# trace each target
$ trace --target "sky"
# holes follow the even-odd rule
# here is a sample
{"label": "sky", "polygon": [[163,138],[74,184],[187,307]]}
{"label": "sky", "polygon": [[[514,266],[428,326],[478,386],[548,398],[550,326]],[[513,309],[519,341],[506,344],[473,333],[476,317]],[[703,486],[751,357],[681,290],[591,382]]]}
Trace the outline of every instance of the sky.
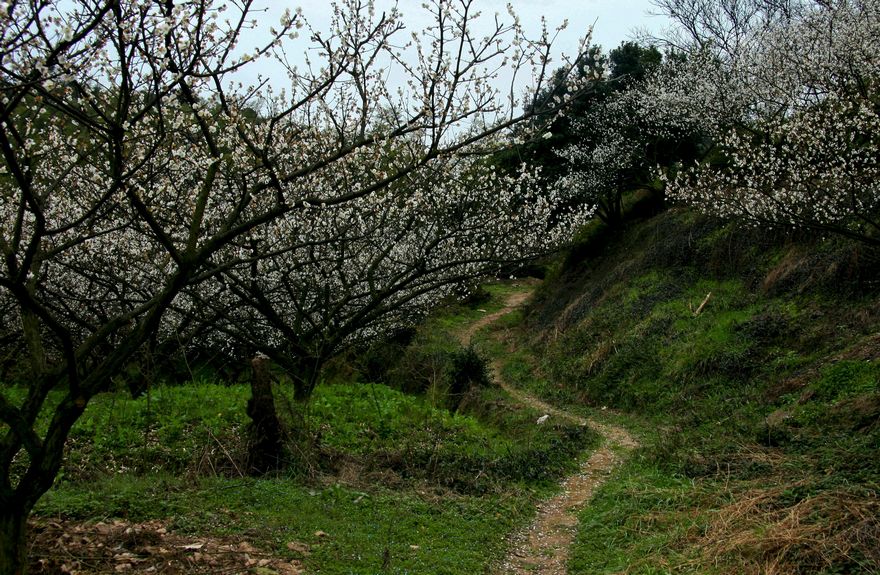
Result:
{"label": "sky", "polygon": [[[570,53],[576,48],[578,39],[583,36],[587,28],[595,23],[593,41],[609,50],[630,38],[633,29],[643,27],[659,32],[663,28],[665,20],[660,17],[651,17],[648,12],[655,11],[649,0],[509,0],[515,11],[526,26],[530,26],[535,31],[539,30],[540,17],[545,16],[551,29],[568,18],[569,28],[560,39],[560,47]],[[281,0],[264,1],[262,6],[270,8],[268,15],[274,22],[280,17],[285,7],[301,7],[305,15],[314,22],[326,22],[329,11],[329,0],[303,0],[288,2]],[[496,12],[506,16],[506,7],[508,0],[475,0],[475,6],[482,11],[484,16],[490,16]],[[412,18],[420,13],[422,0],[398,0],[397,5],[406,18]],[[376,0],[377,10],[393,5],[393,0]]]}
{"label": "sky", "polygon": [[[562,55],[574,56],[579,46],[579,40],[592,25],[593,31],[591,44],[600,44],[606,53],[624,41],[632,39],[636,29],[643,29],[658,35],[668,26],[668,19],[650,14],[655,11],[650,0],[510,0],[524,27],[535,37],[540,33],[541,16],[546,17],[548,28],[552,29],[567,20],[569,25],[556,39],[551,69],[563,64]],[[287,7],[292,13],[298,6],[315,30],[328,30],[331,11],[329,0],[257,0],[255,7],[260,15],[258,29],[268,29],[268,25],[276,25]],[[421,7],[423,0],[398,0],[396,4],[402,13],[408,32],[420,32],[430,21]],[[475,0],[474,6],[481,11],[487,32],[495,13],[499,13],[505,21],[509,21],[506,8],[508,0]],[[247,68],[251,78],[243,78],[246,83],[252,83],[258,73],[265,77],[282,76],[283,72],[275,74],[270,64]],[[375,0],[377,13],[394,5],[394,0]],[[287,56],[295,61],[298,55],[288,51]]]}
{"label": "sky", "polygon": [[[537,31],[541,16],[545,17],[551,27],[568,19],[569,27],[559,39],[559,47],[569,54],[576,49],[578,39],[583,36],[589,26],[594,25],[593,36],[593,43],[601,45],[606,52],[616,47],[623,41],[630,39],[635,28],[646,28],[656,33],[660,32],[667,22],[664,18],[650,16],[649,12],[657,11],[652,7],[650,0],[512,0],[511,3],[525,25],[532,24]],[[485,12],[505,12],[507,0],[476,0],[478,4],[486,4]],[[406,5],[417,5],[419,0],[401,0],[400,5],[405,14]]]}

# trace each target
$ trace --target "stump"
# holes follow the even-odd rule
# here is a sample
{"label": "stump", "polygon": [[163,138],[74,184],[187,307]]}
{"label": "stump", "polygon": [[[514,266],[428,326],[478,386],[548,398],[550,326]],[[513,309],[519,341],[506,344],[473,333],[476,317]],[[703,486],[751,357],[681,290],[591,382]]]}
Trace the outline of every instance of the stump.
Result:
{"label": "stump", "polygon": [[277,415],[272,387],[272,378],[268,368],[269,359],[261,354],[252,359],[251,397],[247,404],[247,415],[252,419],[249,429],[251,438],[248,455],[248,469],[250,473],[261,475],[280,469],[282,457],[284,432]]}

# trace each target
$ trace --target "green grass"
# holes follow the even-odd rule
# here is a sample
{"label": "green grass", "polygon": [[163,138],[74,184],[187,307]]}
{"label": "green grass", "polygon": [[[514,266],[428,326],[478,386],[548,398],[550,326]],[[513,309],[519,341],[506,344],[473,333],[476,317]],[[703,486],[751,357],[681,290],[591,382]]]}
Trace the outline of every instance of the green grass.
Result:
{"label": "green grass", "polygon": [[321,429],[321,445],[333,453],[352,456],[352,460],[369,468],[385,466],[404,477],[428,480],[464,493],[482,493],[502,491],[516,485],[535,490],[545,490],[554,484],[557,478],[573,467],[576,454],[594,443],[596,438],[586,430],[572,425],[539,429],[534,423],[539,413],[514,403],[493,388],[474,390],[464,410],[455,413],[432,406],[426,398],[407,395],[382,385],[361,384],[357,385],[329,385],[319,389],[310,406],[308,419],[311,429]]}
{"label": "green grass", "polygon": [[[830,362],[821,355],[806,356],[796,340],[787,350],[778,323],[799,321],[798,306],[782,301],[754,302],[742,285],[730,281],[709,285],[703,282],[669,299],[655,301],[637,317],[632,312],[650,292],[676,293],[668,288],[649,289],[651,281],[665,282],[660,274],[648,274],[631,290],[617,290],[616,295],[591,309],[574,334],[567,334],[543,347],[522,345],[511,352],[511,343],[527,340],[517,318],[494,328],[498,339],[485,342],[494,353],[505,353],[504,372],[512,382],[572,411],[586,413],[605,402],[632,415],[623,417],[600,410],[592,416],[627,426],[641,436],[643,445],[605,485],[583,512],[568,568],[570,573],[696,573],[760,572],[775,561],[787,566],[802,565],[805,572],[820,572],[828,561],[844,565],[842,572],[869,573],[878,565],[870,553],[870,535],[864,543],[853,542],[850,529],[879,506],[880,465],[876,464],[880,438],[876,423],[879,374],[877,361],[845,360]],[[596,342],[585,326],[610,325],[615,318],[614,347],[598,368],[585,369],[582,362],[597,357],[583,342]],[[805,390],[768,401],[768,389],[818,363],[817,357],[824,361]],[[803,528],[826,530],[828,548],[818,548],[787,537],[786,518],[806,508],[797,524]],[[789,412],[784,446],[760,446],[766,417],[780,408]],[[720,296],[696,318],[686,302],[708,288]],[[740,511],[743,516],[727,525],[725,515]],[[763,533],[773,534],[773,543],[763,544]],[[862,528],[872,530],[877,523],[869,518]],[[850,544],[854,544],[852,558],[842,555]],[[765,503],[749,508],[752,497]],[[725,538],[738,542],[724,547]]]}
{"label": "green grass", "polygon": [[[124,392],[103,393],[94,397],[71,430],[65,464],[59,479],[89,480],[95,473],[140,473],[164,471],[170,473],[181,473],[197,465],[202,457],[224,445],[233,445],[240,450],[243,440],[243,430],[248,420],[244,410],[250,390],[244,385],[222,385],[201,381],[179,386],[157,386],[141,397],[134,399]],[[36,425],[38,429],[45,429],[51,415],[51,408],[63,392],[53,392]],[[10,386],[2,389],[3,393],[14,402],[22,401],[25,391],[22,387]]]}
{"label": "green grass", "polygon": [[[558,479],[575,468],[579,456],[597,442],[597,435],[582,427],[560,423],[538,427],[534,420],[541,414],[521,405],[493,386],[477,386],[469,390],[454,411],[428,394],[408,394],[384,384],[347,381],[337,376],[319,386],[307,407],[294,403],[284,385],[275,389],[281,417],[300,431],[290,441],[287,465],[274,477],[258,479],[241,476],[247,448],[247,385],[210,382],[158,386],[136,400],[121,391],[96,396],[72,431],[66,463],[55,485],[38,504],[34,514],[88,522],[122,518],[130,521],[163,520],[174,530],[200,537],[241,537],[278,557],[302,560],[311,573],[485,573],[506,552],[506,537],[530,519],[536,501],[557,489]],[[487,288],[491,299],[473,306],[451,305],[430,319],[410,347],[420,351],[434,347],[454,356],[461,348],[453,335],[477,319],[500,308],[510,294],[525,288],[497,283]],[[312,551],[304,558],[286,547],[292,540],[310,545]],[[4,393],[14,401],[21,401],[23,389],[5,386]]]}
{"label": "green grass", "polygon": [[[460,343],[460,335],[469,325],[502,308],[510,295],[529,290],[529,280],[491,283],[481,287],[482,297],[474,301],[451,301],[437,310],[412,332],[405,343],[393,340],[376,342],[351,360],[355,366],[361,380],[387,384],[391,387],[411,394],[424,395],[435,405],[455,409],[460,398],[450,398],[450,389],[453,385],[455,367],[458,359],[469,353]],[[351,376],[350,372],[344,370],[342,381]]]}
{"label": "green grass", "polygon": [[[880,364],[877,360],[876,298],[828,274],[833,269],[822,258],[835,258],[847,265],[839,247],[808,250],[776,243],[757,232],[709,222],[686,212],[668,212],[644,224],[601,239],[588,229],[576,257],[562,263],[526,315],[494,328],[499,341],[487,343],[494,353],[505,353],[505,372],[510,380],[551,402],[582,414],[597,408],[594,417],[625,423],[642,438],[643,447],[600,490],[583,514],[569,569],[571,573],[762,573],[772,569],[788,573],[876,572],[880,567],[877,512],[880,505]],[[699,315],[694,311],[712,293]]]}
{"label": "green grass", "polygon": [[542,375],[539,362],[521,330],[524,319],[523,310],[517,310],[504,316],[475,335],[476,345],[490,356],[501,360],[501,373],[505,381],[517,388],[552,402],[562,405],[574,412],[583,415],[592,414],[594,410],[578,402],[576,390]]}
{"label": "green grass", "polygon": [[[503,500],[496,497],[433,501],[413,493],[403,493],[381,490],[367,494],[338,486],[317,490],[297,489],[282,481],[256,481],[222,486],[220,490],[207,490],[205,494],[208,510],[234,502],[225,514],[240,518],[233,533],[263,531],[265,538],[275,538],[277,553],[284,553],[286,542],[294,539],[313,545],[313,553],[306,564],[323,573],[361,573],[381,571],[385,549],[391,553],[391,573],[424,572],[436,564],[438,572],[457,573],[479,572],[500,551],[502,535],[529,509],[524,500]],[[221,517],[216,520],[221,532],[229,532],[225,519]],[[202,528],[197,521],[213,518],[197,515],[191,528]],[[326,542],[315,537],[317,530],[328,534]],[[177,522],[176,527],[186,529],[191,526]],[[229,497],[230,487],[235,496]]]}
{"label": "green grass", "polygon": [[627,573],[650,575],[665,573],[713,573],[722,571],[707,570],[704,565],[690,570],[684,566],[689,558],[678,543],[699,526],[704,517],[694,514],[694,509],[699,507],[700,494],[691,480],[669,474],[634,457],[618,470],[614,477],[600,488],[594,498],[579,516],[578,533],[568,565],[568,574],[573,575]]}
{"label": "green grass", "polygon": [[442,341],[448,341],[455,338],[455,334],[462,330],[475,321],[502,308],[510,295],[529,290],[528,281],[506,281],[485,284],[481,287],[490,296],[487,301],[470,305],[463,303],[454,303],[445,307],[442,312],[429,317],[422,328],[423,333],[436,335]]}
{"label": "green grass", "polygon": [[[407,477],[435,481],[454,488],[479,492],[494,490],[496,482],[532,484],[543,489],[573,465],[575,454],[593,439],[575,426],[538,429],[533,423],[539,413],[514,403],[492,388],[474,390],[469,398],[470,406],[458,413],[434,406],[424,397],[409,395],[380,384],[334,384],[320,385],[306,408],[279,399],[280,413],[288,422],[303,421],[316,458],[349,459],[358,464],[390,469]],[[101,475],[163,473],[181,473],[193,475],[239,475],[243,452],[246,448],[246,404],[249,393],[248,386],[204,383],[156,388],[147,396],[133,399],[121,392],[96,396],[71,432],[68,457],[59,481],[89,481]],[[286,390],[278,389],[282,399]],[[479,418],[466,412],[470,408]]]}
{"label": "green grass", "polygon": [[812,385],[818,399],[828,401],[835,401],[864,394],[880,391],[880,361],[876,360],[859,361],[845,360],[826,366],[822,370],[820,378]]}
{"label": "green grass", "polygon": [[312,428],[322,427],[321,441],[324,445],[344,452],[362,454],[394,448],[404,442],[422,443],[449,436],[461,437],[472,445],[501,450],[510,449],[510,441],[496,431],[482,425],[472,417],[432,407],[424,398],[405,394],[383,385],[375,384],[347,385],[338,384],[319,387],[308,407],[308,421]]}
{"label": "green grass", "polygon": [[[123,517],[133,521],[164,518],[175,531],[199,536],[242,537],[278,557],[303,560],[308,571],[332,574],[367,573],[429,573],[466,574],[483,572],[504,550],[504,535],[528,518],[533,508],[528,493],[472,497],[441,497],[416,491],[395,491],[379,488],[364,491],[336,485],[326,487],[306,486],[290,479],[203,479],[193,485],[176,478],[137,478],[127,476],[106,478],[89,489],[71,485],[53,490],[40,504],[38,514],[88,519]],[[286,547],[292,541],[308,544],[311,551],[306,557]],[[315,534],[320,531],[327,535],[321,538]]]}
{"label": "green grass", "polygon": [[[67,467],[55,487],[38,503],[35,515],[90,521],[123,518],[133,521],[164,519],[176,530],[201,536],[241,536],[277,556],[303,559],[307,567],[322,573],[480,573],[505,552],[504,536],[531,516],[535,496],[546,493],[559,474],[570,468],[580,447],[570,429],[539,435],[533,431],[536,414],[509,410],[506,415],[494,414],[503,425],[497,427],[472,417],[432,407],[424,398],[409,396],[381,385],[339,384],[319,387],[307,413],[308,429],[320,432],[317,456],[344,460],[364,474],[355,484],[326,486],[327,474],[308,481],[294,468],[273,479],[240,478],[228,467],[198,465],[209,452],[219,462],[237,451],[229,425],[242,423],[246,387],[203,384],[154,389],[151,398],[130,399],[122,395],[99,396],[89,407],[74,433]],[[312,552],[304,559],[285,546],[294,540],[312,545]],[[389,472],[399,477],[392,489],[380,485]],[[315,531],[327,532],[328,538],[316,538]],[[566,443],[559,440],[568,432],[573,436]]]}

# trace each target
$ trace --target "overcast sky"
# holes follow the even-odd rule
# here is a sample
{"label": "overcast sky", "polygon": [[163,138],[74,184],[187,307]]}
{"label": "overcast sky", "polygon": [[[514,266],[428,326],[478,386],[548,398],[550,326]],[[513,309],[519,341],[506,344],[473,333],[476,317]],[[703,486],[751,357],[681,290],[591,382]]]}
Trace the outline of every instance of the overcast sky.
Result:
{"label": "overcast sky", "polygon": [[[561,64],[561,53],[572,57],[577,49],[579,39],[584,36],[589,27],[593,26],[592,43],[601,45],[606,53],[624,41],[631,39],[636,29],[646,29],[658,35],[666,27],[668,21],[661,17],[651,15],[652,7],[650,0],[509,0],[531,37],[536,37],[540,30],[541,16],[545,17],[551,30],[568,19],[568,27],[556,40],[552,68]],[[298,5],[316,30],[325,30],[329,28],[330,5],[329,0],[258,0],[255,7],[265,11],[260,18],[260,27],[266,29],[270,25],[276,25],[286,7],[293,11]],[[430,22],[421,6],[423,0],[399,0],[397,4],[408,30],[416,33]],[[481,12],[488,29],[495,13],[500,13],[505,20],[509,19],[506,8],[508,0],[476,0],[475,5]],[[264,76],[274,76],[270,66],[249,67],[250,73],[260,72]],[[394,0],[374,0],[378,12],[395,4]],[[295,60],[298,55],[288,52],[288,57]]]}
{"label": "overcast sky", "polygon": [[[583,35],[586,29],[595,22],[594,41],[609,50],[628,38],[634,28],[645,27],[659,31],[664,21],[660,18],[647,15],[653,9],[649,0],[510,0],[512,5],[524,24],[538,30],[541,16],[545,16],[551,28],[568,19],[569,28],[562,42],[567,51],[574,50],[578,38]],[[283,12],[285,6],[299,6],[310,20],[317,23],[326,22],[330,3],[326,0],[302,0],[290,2],[276,0],[264,2],[276,16],[273,21]],[[490,16],[496,12],[506,15],[507,0],[476,0],[475,6],[482,11],[484,16]],[[405,17],[413,18],[422,12],[421,6],[422,0],[399,0],[398,7]],[[393,0],[376,0],[377,10],[394,5]]]}

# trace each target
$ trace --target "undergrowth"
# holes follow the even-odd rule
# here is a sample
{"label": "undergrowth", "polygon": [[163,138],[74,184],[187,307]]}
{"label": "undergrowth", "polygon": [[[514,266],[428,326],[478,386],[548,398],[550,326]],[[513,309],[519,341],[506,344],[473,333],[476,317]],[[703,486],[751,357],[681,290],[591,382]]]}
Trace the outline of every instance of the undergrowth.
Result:
{"label": "undergrowth", "polygon": [[609,408],[634,416],[644,435],[643,445],[580,516],[582,522],[569,573],[870,573],[880,572],[880,353],[880,311],[874,262],[878,255],[839,240],[795,239],[715,221],[684,210],[673,210],[618,232],[586,233],[576,255],[564,260],[525,316],[498,327],[508,359],[505,370],[512,380],[549,400],[577,410]]}
{"label": "undergrowth", "polygon": [[[290,430],[283,467],[273,477],[246,478],[248,385],[204,379],[183,385],[157,385],[133,400],[126,389],[96,396],[72,430],[64,466],[55,485],[38,504],[34,516],[79,521],[164,521],[172,530],[204,537],[242,537],[266,552],[301,561],[312,573],[481,573],[504,552],[506,536],[534,513],[534,501],[554,489],[560,477],[574,468],[578,455],[596,442],[596,435],[583,427],[563,424],[536,427],[537,414],[489,384],[486,359],[474,348],[462,348],[456,335],[472,322],[501,307],[507,296],[523,286],[495,283],[484,290],[488,297],[448,306],[413,333],[333,365],[307,405],[292,401],[292,392],[281,382],[274,388],[280,416]],[[437,356],[436,377],[426,384],[418,379],[424,368],[415,358]],[[370,355],[391,357],[380,371],[364,369]],[[3,394],[13,403],[22,401],[24,389],[4,385]],[[303,541],[312,551],[301,557],[286,544]],[[381,375],[372,383],[366,374]]]}

